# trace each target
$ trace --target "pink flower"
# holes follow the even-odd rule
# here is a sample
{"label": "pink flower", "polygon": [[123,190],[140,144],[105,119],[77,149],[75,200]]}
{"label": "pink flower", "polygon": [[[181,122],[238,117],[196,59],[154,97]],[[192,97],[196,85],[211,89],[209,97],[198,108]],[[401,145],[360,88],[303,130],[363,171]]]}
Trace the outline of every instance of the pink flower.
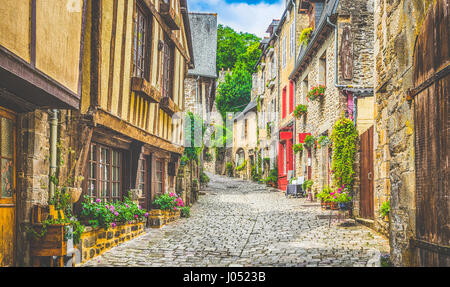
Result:
{"label": "pink flower", "polygon": [[112,223],[111,225],[113,228],[116,227],[116,223]]}
{"label": "pink flower", "polygon": [[174,208],[175,212],[177,210],[175,206]]}
{"label": "pink flower", "polygon": [[109,206],[107,205],[104,206],[108,209],[109,209]]}
{"label": "pink flower", "polygon": [[128,208],[129,208],[129,205],[127,204],[124,205]]}
{"label": "pink flower", "polygon": [[101,201],[101,199],[96,199],[96,203],[100,203]]}
{"label": "pink flower", "polygon": [[135,215],[136,220],[138,217],[138,215]]}
{"label": "pink flower", "polygon": [[118,217],[119,213],[117,211],[114,213],[116,217],[117,215]]}
{"label": "pink flower", "polygon": [[145,213],[145,217],[148,217],[149,213],[147,213],[149,212]]}
{"label": "pink flower", "polygon": [[141,209],[143,208],[139,205],[138,208]]}

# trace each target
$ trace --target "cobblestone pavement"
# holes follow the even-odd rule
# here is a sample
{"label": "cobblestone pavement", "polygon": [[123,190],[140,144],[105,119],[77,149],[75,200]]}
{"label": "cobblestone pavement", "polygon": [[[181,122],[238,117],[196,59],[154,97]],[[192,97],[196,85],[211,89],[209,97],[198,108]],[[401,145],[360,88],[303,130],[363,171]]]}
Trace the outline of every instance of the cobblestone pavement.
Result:
{"label": "cobblestone pavement", "polygon": [[286,198],[284,193],[268,189],[263,185],[209,174],[212,180],[197,203],[192,206],[190,218],[182,218],[160,229],[148,229],[145,235],[123,244],[87,262],[82,266],[259,266],[380,266],[380,255],[389,252],[389,244],[385,238],[368,228],[348,220],[340,222],[336,219],[329,220],[330,211],[323,211],[318,204],[309,202],[302,198]]}

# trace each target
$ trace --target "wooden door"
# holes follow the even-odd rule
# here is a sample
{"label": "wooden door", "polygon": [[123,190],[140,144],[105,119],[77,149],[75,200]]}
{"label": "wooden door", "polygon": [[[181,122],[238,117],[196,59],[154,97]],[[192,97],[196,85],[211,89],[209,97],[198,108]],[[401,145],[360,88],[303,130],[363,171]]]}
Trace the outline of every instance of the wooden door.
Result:
{"label": "wooden door", "polygon": [[1,108],[0,109],[0,267],[9,266],[14,266],[15,262],[15,244],[16,236],[15,232],[16,222],[16,205],[15,182],[15,132],[15,126],[16,122],[15,115]]}
{"label": "wooden door", "polygon": [[374,193],[373,174],[374,170],[373,161],[373,125],[365,133],[361,135],[360,140],[361,149],[360,154],[360,216],[364,218],[373,219],[374,217]]}
{"label": "wooden door", "polygon": [[417,40],[414,58],[414,88],[409,95],[414,101],[415,141],[416,200],[416,237],[411,239],[411,244],[413,257],[412,264],[420,266],[450,266],[450,198],[449,187],[450,169],[449,164],[450,120],[449,105],[450,75],[449,28],[450,24],[449,11],[450,0],[437,0],[429,11]]}

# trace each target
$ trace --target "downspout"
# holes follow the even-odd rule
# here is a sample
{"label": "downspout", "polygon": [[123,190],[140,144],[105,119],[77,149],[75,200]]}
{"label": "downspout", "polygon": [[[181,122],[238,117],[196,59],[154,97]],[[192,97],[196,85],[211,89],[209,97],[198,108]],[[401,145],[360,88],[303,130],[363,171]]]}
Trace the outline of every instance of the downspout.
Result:
{"label": "downspout", "polygon": [[[293,5],[294,17],[294,46],[293,44],[294,52],[293,54],[294,58],[294,64],[295,66],[296,48],[297,43],[296,36],[296,28],[297,30],[296,23],[296,17],[297,15],[296,4],[295,0],[292,0]],[[295,177],[296,173],[296,156],[294,150],[294,148],[292,148],[293,160],[293,177]],[[293,133],[293,147],[296,143],[296,120],[294,116]],[[293,90],[293,107],[295,110],[296,104],[296,85],[294,81]]]}
{"label": "downspout", "polygon": [[[279,65],[280,47],[280,38],[275,29],[274,33],[277,38],[278,44],[278,49],[276,61],[277,73],[277,126],[277,131],[276,129],[277,137],[276,135],[277,141],[275,145],[275,154],[278,154],[279,150],[278,151],[279,141],[279,109],[280,103],[279,105],[280,91],[280,69]],[[274,167],[277,163],[276,156],[274,156]],[[274,127],[274,133],[275,131],[275,125]]]}
{"label": "downspout", "polygon": [[[57,109],[53,109],[51,113],[50,126],[50,159],[49,157],[50,165],[50,177],[54,176],[56,175],[57,167],[57,138],[58,116],[58,111]],[[49,191],[49,199],[52,199],[54,196],[56,187],[54,183],[50,180]]]}

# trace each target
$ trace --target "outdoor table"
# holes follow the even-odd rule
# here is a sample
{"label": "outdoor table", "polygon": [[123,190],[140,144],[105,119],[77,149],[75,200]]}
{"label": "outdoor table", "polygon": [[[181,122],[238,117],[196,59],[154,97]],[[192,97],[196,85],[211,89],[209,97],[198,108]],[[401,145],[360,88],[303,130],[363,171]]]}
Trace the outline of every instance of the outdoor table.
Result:
{"label": "outdoor table", "polygon": [[302,184],[289,184],[287,185],[286,194],[286,198],[289,195],[295,195],[297,198],[299,195],[303,196]]}

